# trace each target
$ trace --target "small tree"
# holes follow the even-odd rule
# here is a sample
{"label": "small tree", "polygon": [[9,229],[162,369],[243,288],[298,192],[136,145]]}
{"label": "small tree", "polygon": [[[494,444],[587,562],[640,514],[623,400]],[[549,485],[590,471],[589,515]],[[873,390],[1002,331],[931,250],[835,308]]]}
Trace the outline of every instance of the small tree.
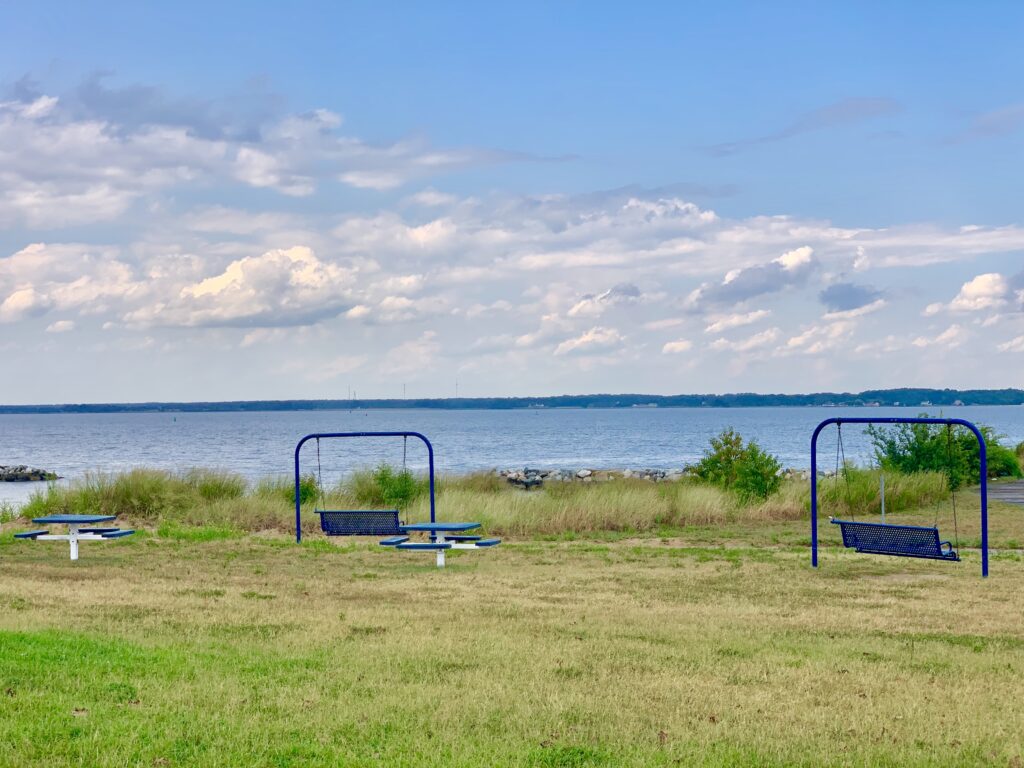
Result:
{"label": "small tree", "polygon": [[765,499],[777,491],[781,483],[779,475],[781,466],[776,457],[763,451],[754,440],[744,445],[743,438],[730,427],[712,440],[709,448],[694,469],[696,475],[705,481],[723,488],[735,491],[744,502]]}
{"label": "small tree", "polygon": [[742,436],[730,427],[725,429],[716,437],[712,437],[710,441],[710,448],[706,450],[703,457],[695,468],[696,475],[702,479],[712,484],[727,488],[733,487],[736,482],[738,471],[738,466],[742,458],[744,449]]}
{"label": "small tree", "polygon": [[[974,484],[980,481],[980,451],[976,436],[968,430],[939,425],[914,423],[888,428],[872,425],[867,430],[874,447],[877,461],[882,469],[910,473],[924,471],[942,472],[947,476],[950,487],[954,490],[965,484]],[[998,435],[991,427],[982,425],[979,429],[987,447],[987,477],[1021,477],[1021,467],[1012,450],[1000,444]]]}
{"label": "small tree", "polygon": [[781,466],[776,457],[762,450],[755,441],[750,441],[745,449],[738,467],[735,489],[743,501],[760,500],[766,499],[778,490],[781,484],[780,470]]}

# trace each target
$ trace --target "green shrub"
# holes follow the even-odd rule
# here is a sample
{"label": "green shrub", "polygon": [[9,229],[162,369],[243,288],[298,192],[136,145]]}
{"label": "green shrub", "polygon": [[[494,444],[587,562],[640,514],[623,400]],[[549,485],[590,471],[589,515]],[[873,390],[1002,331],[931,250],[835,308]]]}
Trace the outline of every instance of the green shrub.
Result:
{"label": "green shrub", "polygon": [[776,492],[781,484],[781,466],[777,458],[763,450],[752,440],[747,446],[737,466],[737,473],[734,487],[743,502],[765,500]]}
{"label": "green shrub", "polygon": [[402,509],[428,491],[429,481],[425,478],[416,478],[411,471],[404,469],[397,471],[389,465],[383,464],[370,472],[356,472],[349,482],[349,491],[361,504]]}
{"label": "green shrub", "polygon": [[[894,427],[868,426],[867,431],[872,441],[879,466],[884,469],[908,473],[924,471],[941,472],[947,476],[951,488],[956,489],[965,484],[980,483],[980,452],[976,436],[967,429],[929,424],[902,424]],[[978,426],[986,445],[988,477],[1022,477],[1021,465],[1010,449],[1000,444],[999,437],[990,426]]]}
{"label": "green shrub", "polygon": [[702,481],[736,492],[743,501],[765,500],[779,489],[781,482],[780,474],[781,466],[776,457],[763,451],[754,440],[744,445],[743,438],[730,427],[711,439],[709,448],[693,470]]}
{"label": "green shrub", "polygon": [[710,448],[706,450],[703,457],[694,468],[695,474],[703,480],[711,484],[726,488],[734,487],[737,477],[739,464],[743,455],[743,437],[731,428],[727,428],[717,436],[710,439]]}

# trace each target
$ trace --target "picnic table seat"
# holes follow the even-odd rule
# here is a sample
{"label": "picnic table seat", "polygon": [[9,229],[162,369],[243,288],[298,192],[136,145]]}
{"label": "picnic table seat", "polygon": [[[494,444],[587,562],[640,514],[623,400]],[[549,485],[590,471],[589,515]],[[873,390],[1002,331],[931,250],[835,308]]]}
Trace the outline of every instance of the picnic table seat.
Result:
{"label": "picnic table seat", "polygon": [[959,555],[949,541],[940,541],[937,527],[930,527],[851,521],[831,518],[830,523],[840,526],[844,546],[861,553],[898,556],[951,561],[960,561]]}
{"label": "picnic table seat", "polygon": [[15,533],[13,538],[20,539],[34,539],[41,535],[47,534],[49,531],[45,529],[41,530],[31,531]]}

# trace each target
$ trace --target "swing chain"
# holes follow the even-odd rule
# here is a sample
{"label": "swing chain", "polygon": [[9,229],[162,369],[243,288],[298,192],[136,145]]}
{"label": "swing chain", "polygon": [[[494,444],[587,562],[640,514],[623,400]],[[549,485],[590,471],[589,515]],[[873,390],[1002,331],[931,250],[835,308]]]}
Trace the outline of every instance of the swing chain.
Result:
{"label": "swing chain", "polygon": [[[947,475],[949,479],[951,490],[952,511],[954,526],[954,539],[956,543],[956,550],[959,551],[960,547],[958,529],[958,525],[956,501],[956,485],[953,478],[952,449],[952,424],[947,423]],[[938,509],[936,510],[936,528],[937,524]],[[985,471],[984,467],[981,471]]]}
{"label": "swing chain", "polygon": [[326,508],[326,499],[323,486],[320,447],[320,438],[316,437],[317,461],[317,488],[322,508]]}

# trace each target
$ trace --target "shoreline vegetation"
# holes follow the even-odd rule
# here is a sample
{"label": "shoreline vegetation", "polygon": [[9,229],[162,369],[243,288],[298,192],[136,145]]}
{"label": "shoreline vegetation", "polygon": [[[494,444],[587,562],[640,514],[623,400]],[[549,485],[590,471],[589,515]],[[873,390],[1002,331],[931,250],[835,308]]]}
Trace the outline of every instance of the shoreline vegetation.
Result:
{"label": "shoreline vegetation", "polygon": [[[489,533],[520,538],[572,538],[579,536],[665,535],[694,526],[762,525],[806,520],[811,503],[808,473],[783,469],[776,458],[729,428],[712,439],[700,462],[677,471],[494,471],[436,478],[437,507],[443,520],[479,520]],[[89,474],[65,485],[51,484],[34,494],[17,513],[23,520],[50,514],[109,514],[171,536],[194,530],[196,536],[228,537],[263,532],[293,532],[295,488],[291,477],[267,478],[253,484],[235,473],[205,469],[176,472],[136,468],[123,474]],[[851,463],[820,473],[819,500],[826,513],[844,517],[876,515],[881,510],[880,479],[885,476],[885,507],[890,515],[917,514],[936,520],[946,515],[950,493],[978,484],[977,447],[969,440],[945,442],[943,431],[916,424],[912,429],[878,430],[872,434],[876,450],[876,466],[862,468]],[[428,478],[384,464],[358,471],[334,485],[321,487],[312,473],[301,478],[299,489],[304,532],[315,533],[317,520],[314,509],[397,508],[408,521],[429,518]],[[1023,477],[1024,445],[1008,448],[985,426],[989,452],[988,475],[994,479]],[[975,493],[961,493],[961,508],[968,513],[979,506]]]}
{"label": "shoreline vegetation", "polygon": [[263,400],[244,401],[105,403],[0,405],[0,415],[25,414],[80,413],[221,412],[426,409],[447,410],[498,410],[576,408],[731,408],[754,407],[950,407],[981,405],[1024,405],[1024,389],[1009,388],[968,390],[947,389],[897,388],[864,391],[857,393],[762,394],[756,393],[654,395],[646,394],[591,394],[536,397],[433,398],[385,399]]}

